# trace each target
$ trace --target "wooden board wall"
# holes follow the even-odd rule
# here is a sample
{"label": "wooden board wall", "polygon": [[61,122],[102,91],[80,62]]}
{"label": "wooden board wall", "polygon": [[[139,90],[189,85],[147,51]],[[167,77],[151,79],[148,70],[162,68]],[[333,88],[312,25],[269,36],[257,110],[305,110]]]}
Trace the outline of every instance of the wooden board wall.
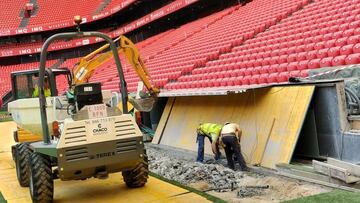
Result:
{"label": "wooden board wall", "polygon": [[[270,168],[275,168],[275,164],[280,163],[289,163],[291,158],[314,91],[314,86],[285,86],[281,87],[277,87],[249,90],[245,93],[223,96],[176,97],[169,116],[164,116],[167,120],[161,134],[162,136],[160,141],[159,136],[154,138],[161,144],[196,151],[196,129],[199,123],[204,122],[216,122],[214,123],[234,122],[239,124],[243,131],[243,136],[241,142],[242,151],[247,163],[259,165]],[[206,153],[211,154],[210,144],[206,142]]]}

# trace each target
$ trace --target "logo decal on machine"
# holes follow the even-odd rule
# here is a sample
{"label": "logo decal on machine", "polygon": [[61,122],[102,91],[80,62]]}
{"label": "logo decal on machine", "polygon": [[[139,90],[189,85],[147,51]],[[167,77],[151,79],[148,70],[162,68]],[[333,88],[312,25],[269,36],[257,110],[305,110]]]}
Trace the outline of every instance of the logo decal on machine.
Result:
{"label": "logo decal on machine", "polygon": [[115,152],[104,152],[106,153],[102,153],[96,154],[96,158],[101,158],[106,157],[115,156]]}
{"label": "logo decal on machine", "polygon": [[106,134],[108,130],[108,128],[104,127],[102,127],[100,123],[97,125],[97,128],[93,129],[93,134],[95,135],[99,135]]}
{"label": "logo decal on machine", "polygon": [[103,153],[98,153],[94,155],[90,155],[89,158],[92,159],[98,159],[108,157],[114,156],[117,154],[114,152],[105,152]]}

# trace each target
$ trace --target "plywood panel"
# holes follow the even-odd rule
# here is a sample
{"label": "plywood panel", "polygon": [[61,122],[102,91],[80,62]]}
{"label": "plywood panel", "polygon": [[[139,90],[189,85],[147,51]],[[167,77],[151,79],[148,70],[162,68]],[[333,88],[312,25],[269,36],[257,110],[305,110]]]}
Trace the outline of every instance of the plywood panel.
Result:
{"label": "plywood panel", "polygon": [[[208,122],[223,123],[227,121],[238,123],[243,131],[243,136],[241,142],[243,153],[247,163],[254,164],[258,164],[265,167],[274,168],[276,163],[289,163],[293,152],[312,96],[314,91],[314,86],[287,86],[285,87],[276,87],[251,90],[245,93],[241,94],[222,96],[180,97],[176,98],[171,114],[163,132],[163,136],[160,143],[166,145],[196,151],[196,128],[200,122]],[[206,142],[206,153],[211,154],[210,144]]]}
{"label": "plywood panel", "polygon": [[154,137],[152,141],[153,144],[159,144],[161,137],[163,133],[164,128],[167,122],[171,111],[175,100],[175,98],[169,98],[166,105],[164,109],[158,125],[156,129]]}

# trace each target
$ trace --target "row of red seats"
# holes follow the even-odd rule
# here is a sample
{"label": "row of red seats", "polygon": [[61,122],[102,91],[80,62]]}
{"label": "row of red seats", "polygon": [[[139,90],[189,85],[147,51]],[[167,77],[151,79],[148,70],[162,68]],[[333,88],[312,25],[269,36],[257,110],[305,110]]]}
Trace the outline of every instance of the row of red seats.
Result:
{"label": "row of red seats", "polygon": [[240,86],[261,85],[279,83],[283,83],[288,81],[290,77],[308,77],[308,70],[302,71],[297,71],[277,73],[278,72],[268,74],[268,73],[261,74],[257,75],[237,76],[226,76],[219,74],[225,77],[207,79],[206,77],[200,78],[202,77],[190,77],[190,81],[184,81],[180,83],[170,83],[166,84],[166,89],[178,90],[182,89],[201,88],[225,87],[234,86]]}

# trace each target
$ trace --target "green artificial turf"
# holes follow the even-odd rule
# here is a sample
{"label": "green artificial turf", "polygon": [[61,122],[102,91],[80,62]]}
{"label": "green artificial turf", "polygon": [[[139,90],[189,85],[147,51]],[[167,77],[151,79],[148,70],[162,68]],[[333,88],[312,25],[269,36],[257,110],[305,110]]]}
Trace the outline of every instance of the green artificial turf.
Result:
{"label": "green artificial turf", "polygon": [[0,111],[0,122],[11,121],[12,121],[12,119],[10,115],[5,111]]}
{"label": "green artificial turf", "polygon": [[4,198],[1,192],[0,193],[0,203],[6,203],[7,202]]}
{"label": "green artificial turf", "polygon": [[336,190],[334,191],[320,194],[312,196],[304,197],[288,201],[285,202],[287,203],[355,203],[359,202],[360,203],[360,192],[349,192],[341,190]]}

